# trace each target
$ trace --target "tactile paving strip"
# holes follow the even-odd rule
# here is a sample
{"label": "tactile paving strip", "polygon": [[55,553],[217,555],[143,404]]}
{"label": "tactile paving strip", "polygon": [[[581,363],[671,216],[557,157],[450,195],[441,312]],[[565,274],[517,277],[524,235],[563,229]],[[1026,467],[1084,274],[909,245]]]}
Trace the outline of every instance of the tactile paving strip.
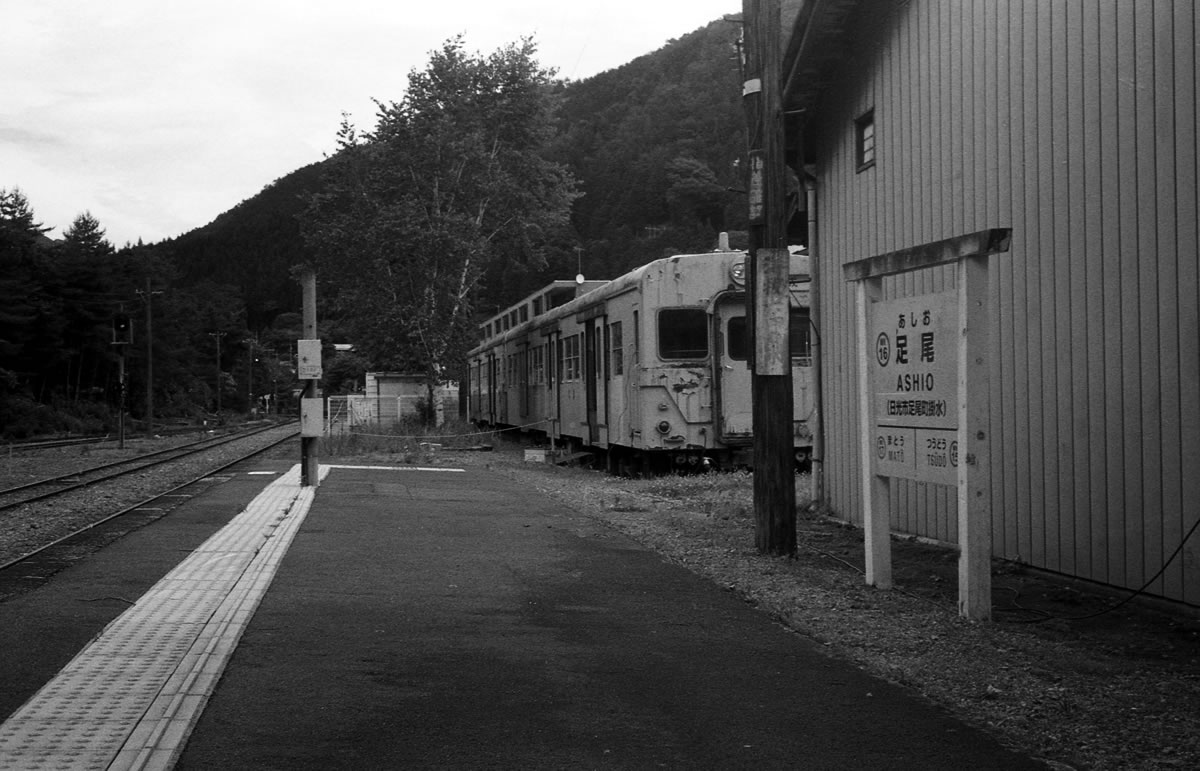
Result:
{"label": "tactile paving strip", "polygon": [[[310,506],[315,488],[301,486],[299,465],[268,486],[237,516],[143,595],[136,604],[108,625],[84,650],[0,727],[0,771],[40,771],[44,769],[169,769],[174,763]],[[329,467],[320,467],[322,479]]]}

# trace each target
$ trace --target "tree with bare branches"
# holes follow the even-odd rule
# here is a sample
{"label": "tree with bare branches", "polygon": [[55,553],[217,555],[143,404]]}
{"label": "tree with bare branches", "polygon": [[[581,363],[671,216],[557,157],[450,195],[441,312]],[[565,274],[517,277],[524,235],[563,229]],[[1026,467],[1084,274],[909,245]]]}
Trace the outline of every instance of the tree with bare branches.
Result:
{"label": "tree with bare branches", "polygon": [[570,204],[577,195],[574,181],[564,167],[546,160],[543,153],[552,135],[553,74],[535,61],[536,46],[529,38],[485,56],[468,53],[460,36],[433,53],[425,70],[410,72],[408,89],[400,102],[380,103],[376,129],[362,136],[344,119],[326,187],[312,198],[301,228],[317,259],[323,296],[332,297],[330,312],[345,321],[356,337],[354,341],[375,367],[428,375],[430,386],[456,373],[474,337],[474,311],[482,280],[499,269],[536,270],[544,266],[548,247],[568,228]]}

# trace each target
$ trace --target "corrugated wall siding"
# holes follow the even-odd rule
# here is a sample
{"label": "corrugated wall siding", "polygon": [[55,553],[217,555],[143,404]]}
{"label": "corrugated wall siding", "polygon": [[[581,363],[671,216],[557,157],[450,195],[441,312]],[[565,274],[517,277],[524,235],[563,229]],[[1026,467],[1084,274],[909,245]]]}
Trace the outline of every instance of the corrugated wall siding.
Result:
{"label": "corrugated wall siding", "polygon": [[[839,271],[844,262],[993,227],[1013,228],[1011,252],[992,258],[991,312],[996,355],[991,373],[994,554],[1108,584],[1137,588],[1157,572],[1200,515],[1200,278],[1198,271],[1197,73],[1200,14],[1192,0],[914,0],[878,3],[855,22],[855,43],[806,130],[819,155],[819,217],[825,337],[829,491],[835,511],[860,522],[853,292]],[[951,542],[957,538],[953,491],[925,484],[894,482],[894,528]],[[1200,538],[1197,532],[1148,592],[1200,605]],[[877,165],[859,172],[855,152],[855,118],[874,109]],[[892,297],[952,287],[953,273],[937,271],[890,282]]]}

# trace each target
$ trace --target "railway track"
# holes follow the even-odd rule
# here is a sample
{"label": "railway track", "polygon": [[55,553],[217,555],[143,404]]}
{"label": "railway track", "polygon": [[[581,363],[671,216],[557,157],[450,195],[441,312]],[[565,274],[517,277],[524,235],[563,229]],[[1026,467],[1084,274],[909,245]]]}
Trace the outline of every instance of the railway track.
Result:
{"label": "railway track", "polygon": [[4,450],[9,453],[30,452],[35,452],[43,450],[104,443],[112,439],[110,435],[80,437],[13,442],[9,442],[4,445]]}
{"label": "railway track", "polygon": [[5,502],[0,507],[0,599],[36,584],[75,561],[128,532],[163,516],[189,495],[186,489],[244,460],[269,451],[298,436],[298,425],[294,423],[198,442],[118,463],[108,463],[74,474],[49,478],[1,491]]}
{"label": "railway track", "polygon": [[[111,443],[115,444],[119,441],[117,437],[110,433],[101,435],[93,435],[17,441],[9,441],[0,446],[0,450],[9,454],[36,453],[45,450]],[[158,437],[176,436],[184,434],[206,432],[208,428],[198,425],[156,427],[153,433]],[[140,431],[129,434],[129,440],[131,441],[142,435]]]}
{"label": "railway track", "polygon": [[0,513],[30,503],[55,497],[70,491],[88,487],[133,473],[182,459],[225,445],[243,441],[250,437],[270,431],[277,431],[279,427],[272,425],[248,431],[214,437],[206,437],[198,441],[132,457],[126,458],[15,486],[0,490]]}

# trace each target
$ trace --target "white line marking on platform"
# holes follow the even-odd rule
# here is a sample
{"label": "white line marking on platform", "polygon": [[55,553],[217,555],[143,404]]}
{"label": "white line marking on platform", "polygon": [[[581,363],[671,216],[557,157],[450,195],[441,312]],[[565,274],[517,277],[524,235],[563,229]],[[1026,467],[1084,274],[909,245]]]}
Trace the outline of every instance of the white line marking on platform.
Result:
{"label": "white line marking on platform", "polygon": [[466,469],[456,468],[433,467],[383,466],[343,465],[328,465],[321,468],[340,469],[369,470],[396,471],[414,471],[437,472],[447,472],[464,473]]}
{"label": "white line marking on platform", "polygon": [[279,472],[273,471],[249,471],[246,475],[275,475]]}

